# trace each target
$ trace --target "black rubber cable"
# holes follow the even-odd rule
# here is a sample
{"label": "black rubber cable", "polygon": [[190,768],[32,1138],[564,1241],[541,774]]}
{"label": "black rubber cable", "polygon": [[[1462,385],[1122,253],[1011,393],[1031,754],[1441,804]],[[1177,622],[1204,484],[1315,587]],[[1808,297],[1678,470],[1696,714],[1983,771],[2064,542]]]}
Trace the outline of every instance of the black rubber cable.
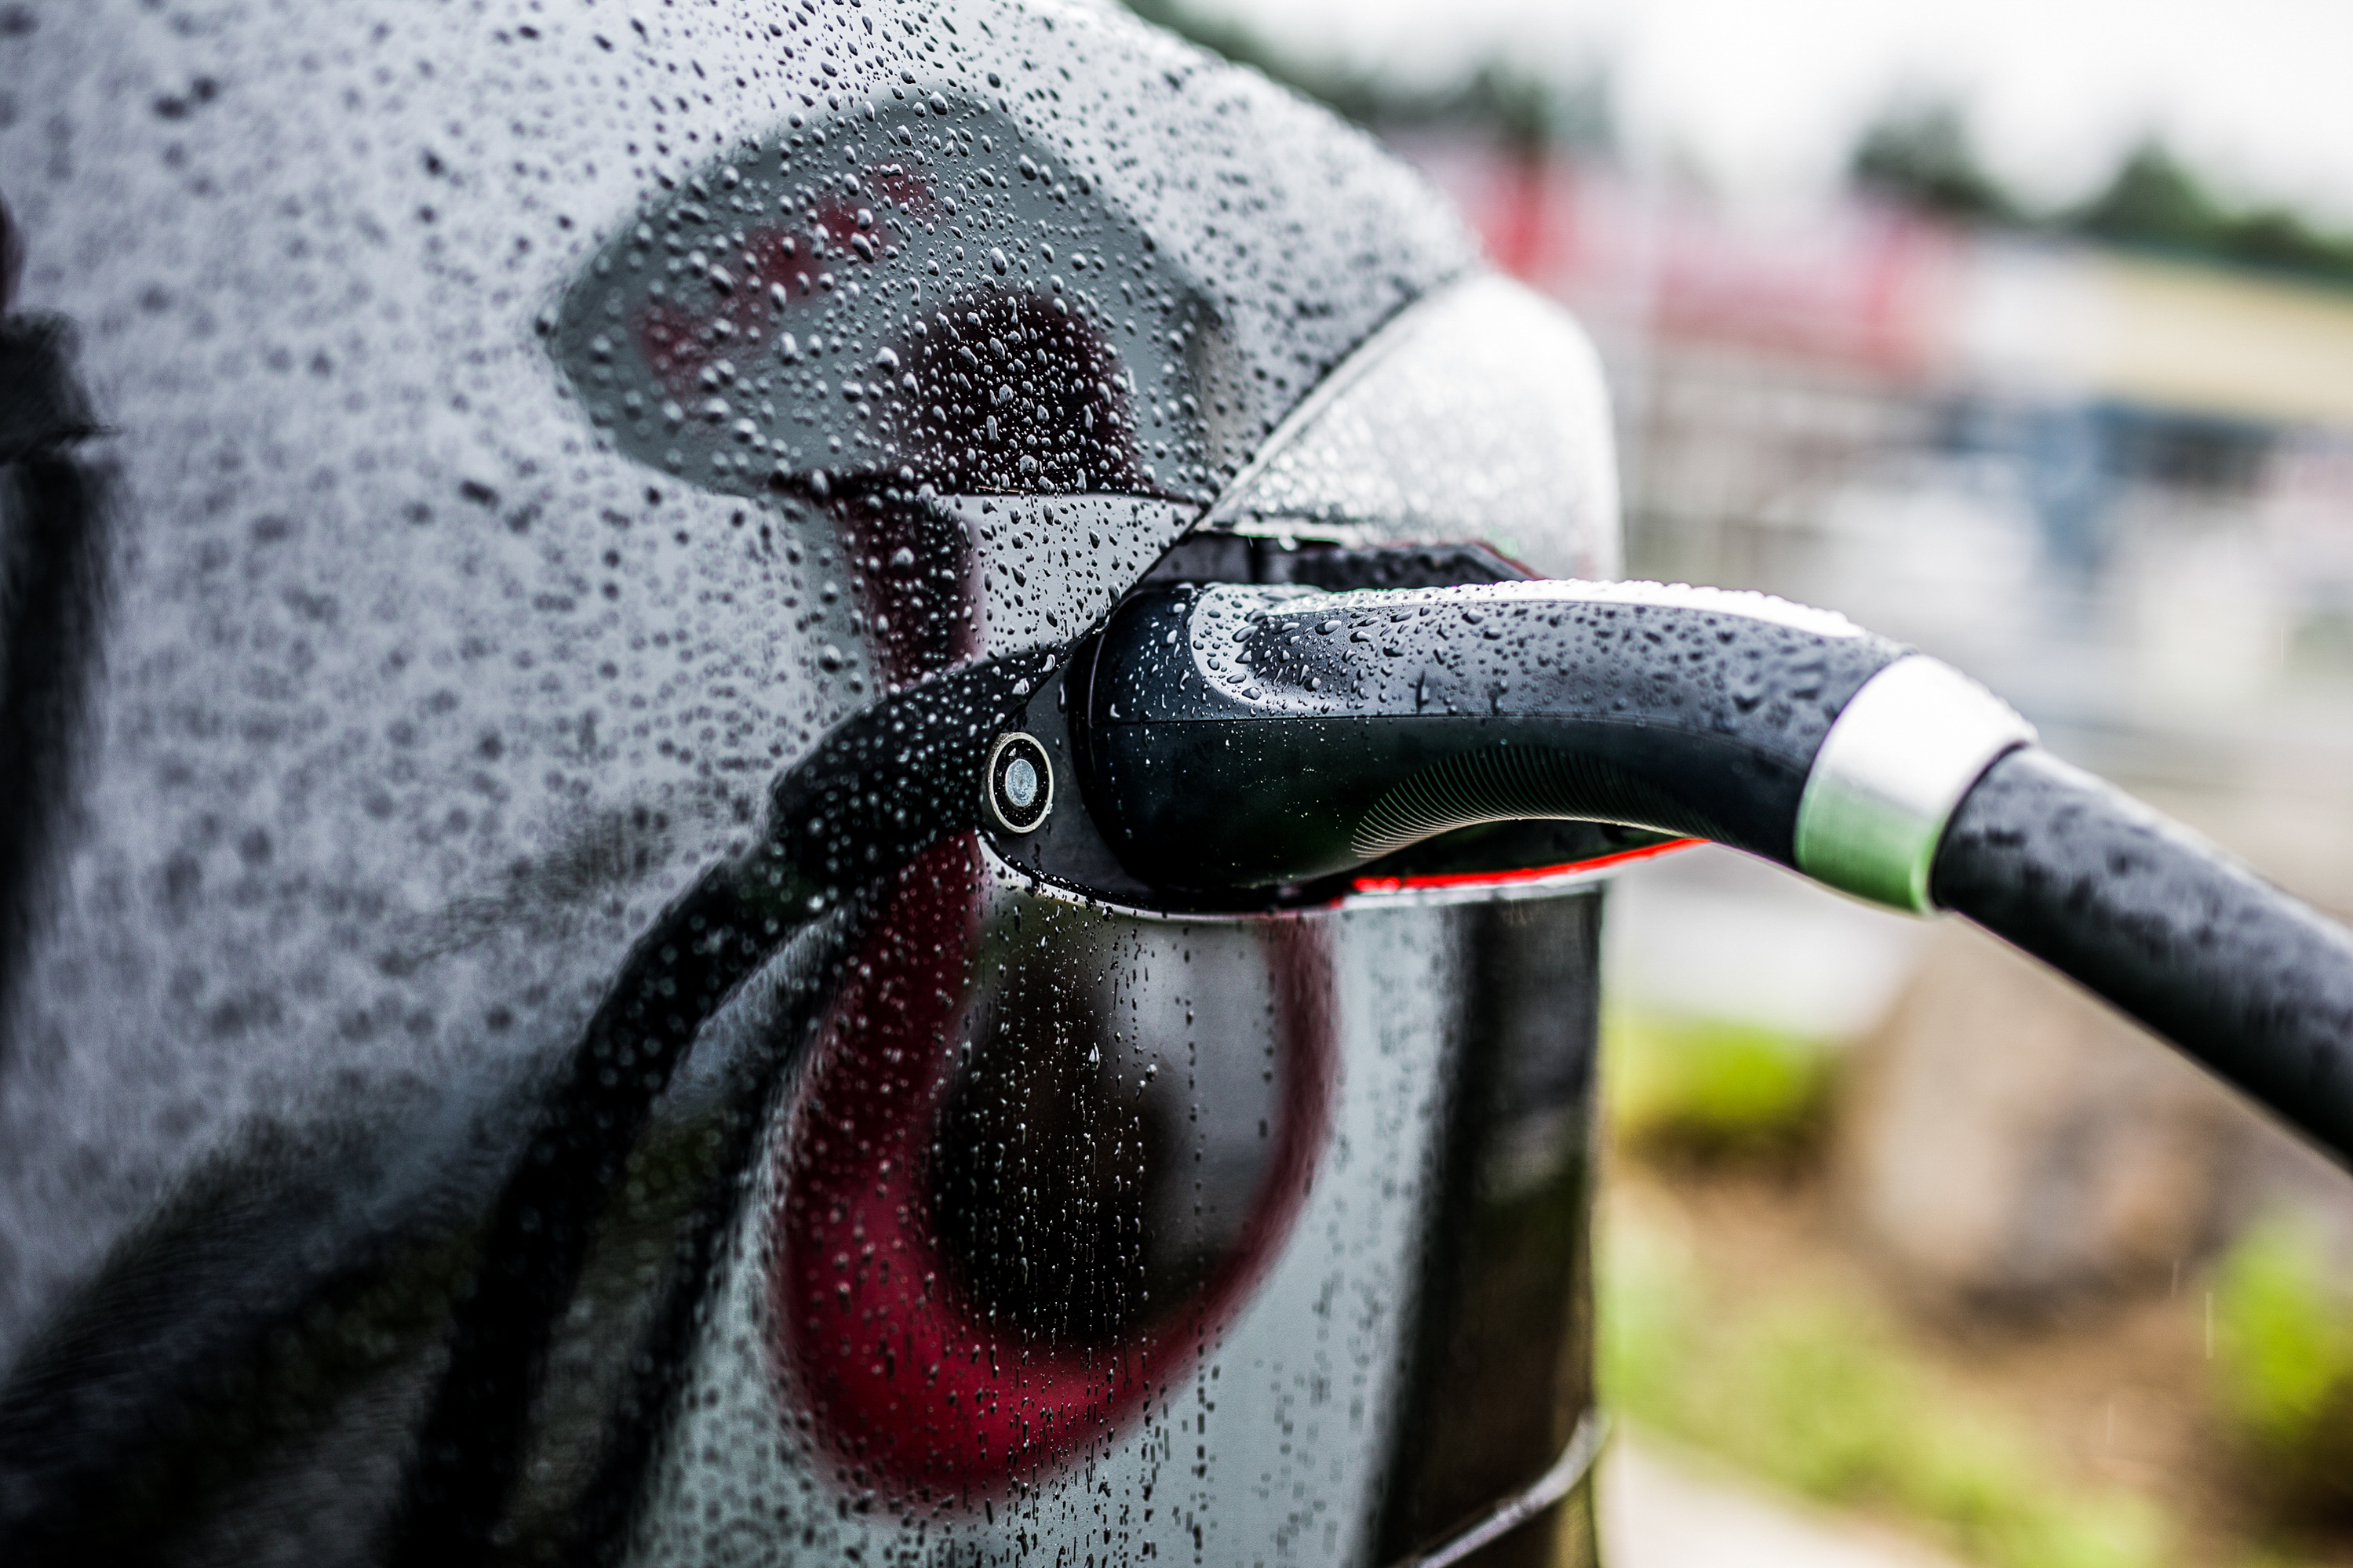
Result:
{"label": "black rubber cable", "polygon": [[1083,790],[1113,850],[1134,875],[1166,887],[1264,887],[1343,872],[1410,841],[1470,823],[1540,816],[1598,819],[1713,838],[1900,909],[1952,909],[2075,979],[2353,1164],[2353,934],[2106,784],[2023,744],[2031,729],[1965,678],[1833,618],[1761,597],[1651,584],[1520,584],[1322,595],[1265,586],[1136,595],[1113,616],[1093,657],[1080,735]]}
{"label": "black rubber cable", "polygon": [[1931,887],[1934,900],[2053,967],[2137,1019],[2261,1103],[2296,1124],[2342,1163],[2353,1149],[2353,933],[2256,876],[2217,849],[2106,784],[2033,747],[1998,760],[1957,808],[1937,853]]}

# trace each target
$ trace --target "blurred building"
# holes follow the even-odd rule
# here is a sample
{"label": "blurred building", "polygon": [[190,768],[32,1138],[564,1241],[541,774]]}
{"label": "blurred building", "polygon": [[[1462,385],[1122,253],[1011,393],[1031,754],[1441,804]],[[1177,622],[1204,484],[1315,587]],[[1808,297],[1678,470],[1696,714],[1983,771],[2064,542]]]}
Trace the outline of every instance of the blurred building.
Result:
{"label": "blurred building", "polygon": [[[2061,749],[2098,768],[2220,801],[2282,800],[2282,853],[2299,844],[2290,881],[2333,904],[2353,905],[2352,812],[2353,704],[2353,292],[2147,256],[1957,228],[1858,198],[1799,215],[1743,213],[1610,165],[1518,150],[1471,133],[1416,132],[1397,140],[1478,226],[1498,263],[1576,308],[1602,343],[1619,400],[1633,570],[1758,588],[1837,607],[1975,671],[2026,709]],[[2244,852],[2268,860],[2261,829]]]}

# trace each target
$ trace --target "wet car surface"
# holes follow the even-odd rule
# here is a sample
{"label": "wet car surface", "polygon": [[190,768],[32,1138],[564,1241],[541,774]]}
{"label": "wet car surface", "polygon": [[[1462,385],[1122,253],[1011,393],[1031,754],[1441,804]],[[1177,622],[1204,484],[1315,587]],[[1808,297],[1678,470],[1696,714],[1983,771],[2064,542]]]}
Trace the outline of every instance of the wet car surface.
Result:
{"label": "wet car surface", "polygon": [[[1599,884],[1572,873],[1492,890],[1461,873],[1599,860],[1623,844],[1595,832],[1457,850],[1221,908],[1032,863],[978,819],[976,752],[1146,576],[1444,581],[1613,570],[1616,521],[1598,376],[1574,325],[1493,279],[1431,198],[1366,142],[1272,88],[1094,6],[740,5],[555,15],[525,5],[256,14],[204,7],[42,7],[0,32],[0,191],[22,267],[8,290],[5,497],[11,783],[0,1007],[0,1535],[11,1561],[1398,1562],[1446,1542],[1559,1468],[1591,1406],[1585,1265]],[[1479,1561],[1533,1561],[1555,1550],[1543,1521],[1504,1534]]]}

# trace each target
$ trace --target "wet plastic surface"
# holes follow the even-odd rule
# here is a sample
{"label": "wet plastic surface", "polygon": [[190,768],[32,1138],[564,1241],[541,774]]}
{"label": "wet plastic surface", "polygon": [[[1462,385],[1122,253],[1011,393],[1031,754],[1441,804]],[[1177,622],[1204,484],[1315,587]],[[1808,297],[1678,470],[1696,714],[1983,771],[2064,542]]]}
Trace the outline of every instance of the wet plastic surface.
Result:
{"label": "wet plastic surface", "polygon": [[1088,786],[1108,840],[1133,874],[1171,886],[1265,885],[1342,872],[1466,824],[1535,816],[1586,818],[1715,839],[1789,864],[1799,803],[1821,739],[1849,697],[1902,651],[1837,619],[1757,596],[1661,586],[1534,583],[1323,595],[1303,587],[1177,589],[1131,597],[1105,632],[1082,712]]}

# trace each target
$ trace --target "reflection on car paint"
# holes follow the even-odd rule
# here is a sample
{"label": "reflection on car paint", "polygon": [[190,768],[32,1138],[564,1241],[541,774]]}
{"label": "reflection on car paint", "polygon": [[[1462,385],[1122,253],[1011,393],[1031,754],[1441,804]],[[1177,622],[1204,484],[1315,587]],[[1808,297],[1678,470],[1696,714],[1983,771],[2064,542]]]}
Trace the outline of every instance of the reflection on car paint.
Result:
{"label": "reflection on car paint", "polygon": [[[1351,349],[1476,268],[1460,227],[1366,142],[1277,90],[1106,12],[1056,6],[673,7],[600,20],[493,4],[406,30],[342,7],[231,15],[185,33],[126,1],[92,0],[0,36],[26,108],[0,127],[0,174],[30,258],[10,333],[80,321],[85,380],[105,395],[72,473],[111,497],[51,563],[86,658],[51,692],[70,725],[29,728],[63,832],[9,868],[0,1102],[0,1521],[12,1562],[163,1561],[1375,1561],[1548,1465],[1579,1385],[1581,1213],[1545,1247],[1445,1185],[1523,1133],[1464,1084],[1518,1080],[1482,1052],[1568,1063],[1588,1051],[1593,894],[1515,914],[1556,935],[1518,1034],[1472,993],[1488,912],[1344,903],[1227,920],[1103,910],[982,872],[956,761],[1185,533]],[[1293,470],[1249,522],[1471,538],[1480,520],[1433,507],[1454,454],[1391,446],[1332,509]],[[1511,1437],[1465,1479],[1404,1444],[1429,1381],[1498,1365],[1474,1325],[1508,1321],[1543,1375],[1461,1383]],[[1606,475],[1547,510],[1520,468],[1481,479],[1531,562],[1607,568]],[[1504,353],[1447,384],[1463,419],[1590,405],[1590,389]],[[1582,1177],[1582,1123],[1570,1104],[1510,1191],[1529,1215]],[[700,983],[663,945],[708,938],[712,919],[751,941]],[[591,1016],[631,985],[655,1028],[599,1042]],[[26,461],[7,449],[0,510],[23,526]],[[47,701],[12,654],[7,701]]]}
{"label": "reflection on car paint", "polygon": [[[901,897],[936,905],[923,941],[864,954],[858,1007],[837,1006],[826,1026],[877,1047],[845,1064],[875,1116],[840,1115],[828,1068],[811,1054],[774,1124],[689,1352],[677,1412],[638,1503],[638,1558],[674,1555],[686,1520],[698,1543],[787,1538],[811,1562],[919,1548],[958,1563],[1013,1564],[1084,1538],[1116,1561],[1227,1562],[1279,1551],[1306,1561],[1386,1563],[1434,1542],[1548,1468],[1590,1403],[1584,1279],[1599,889],[1501,903],[1350,902],[1265,920],[1112,916],[1012,887],[991,894],[986,912],[910,879]],[[1280,943],[1297,943],[1326,977],[1331,1075],[1322,1137],[1280,1246],[1260,1265],[1160,1254],[1182,1304],[1134,1301],[1137,1258],[1117,1247],[1124,1196],[1046,1163],[964,1155],[960,1190],[983,1201],[942,1223],[940,1173],[899,1168],[883,1138],[812,1151],[812,1135],[946,1125],[960,1092],[988,1095],[988,1124],[1077,1106],[1083,1120],[1035,1126],[1041,1152],[1056,1132],[1118,1133],[1097,1073],[1155,1052],[1163,1066],[1129,1106],[1148,1112],[1178,1072],[1167,1041],[1212,1068],[1160,1104],[1202,1121],[1282,1105]],[[1249,1117],[1205,1134],[1187,1119],[1176,1152],[1228,1173],[1200,1179],[1205,1200],[1223,1187],[1257,1212],[1205,1205],[1196,1239],[1228,1260],[1264,1208],[1279,1157]],[[1059,1370],[1075,1365],[1108,1381],[1140,1344],[1130,1407],[1080,1409],[1071,1446],[1043,1420]],[[908,1429],[812,1393],[811,1378],[846,1368],[857,1394],[896,1399],[927,1414],[917,1453],[877,1451]],[[1000,1075],[984,1061],[1008,990],[1042,1036],[1049,1061]],[[931,1369],[915,1343],[959,1331],[999,1350],[997,1366]],[[913,1025],[934,1065],[930,1107],[912,1068],[871,1071]],[[1043,1236],[1062,1237],[1039,1292],[1009,1250]],[[1019,971],[1036,963],[1114,1005],[1076,1006]],[[976,1236],[996,1245],[976,1290],[953,1256]],[[811,1215],[793,1184],[812,1165],[839,1205]],[[973,1001],[924,1001],[907,977],[944,973]],[[946,1403],[953,1374],[997,1392],[994,1410]],[[1156,1364],[1163,1310],[1187,1329],[1176,1366]],[[1540,1523],[1488,1552],[1551,1552],[1561,1543]],[[805,1338],[788,1315],[815,1295],[828,1334]],[[987,1442],[989,1465],[958,1468],[952,1445]],[[949,1264],[926,1284],[899,1260],[925,1253]],[[1226,1299],[1214,1277],[1220,1267],[1257,1276]],[[1003,1441],[1031,1414],[1026,1454]],[[1026,1178],[1030,1211],[1000,1202]]]}
{"label": "reflection on car paint", "polygon": [[1069,906],[1002,895],[976,909],[970,889],[986,886],[969,846],[947,847],[888,910],[832,1009],[794,1109],[777,1224],[774,1311],[787,1390],[839,1463],[892,1491],[976,1502],[1012,1480],[1036,1486],[1168,1399],[1283,1245],[1323,1151],[1334,1071],[1330,980],[1317,929],[1289,921],[1208,927],[1129,926],[1106,943],[1102,921]]}

